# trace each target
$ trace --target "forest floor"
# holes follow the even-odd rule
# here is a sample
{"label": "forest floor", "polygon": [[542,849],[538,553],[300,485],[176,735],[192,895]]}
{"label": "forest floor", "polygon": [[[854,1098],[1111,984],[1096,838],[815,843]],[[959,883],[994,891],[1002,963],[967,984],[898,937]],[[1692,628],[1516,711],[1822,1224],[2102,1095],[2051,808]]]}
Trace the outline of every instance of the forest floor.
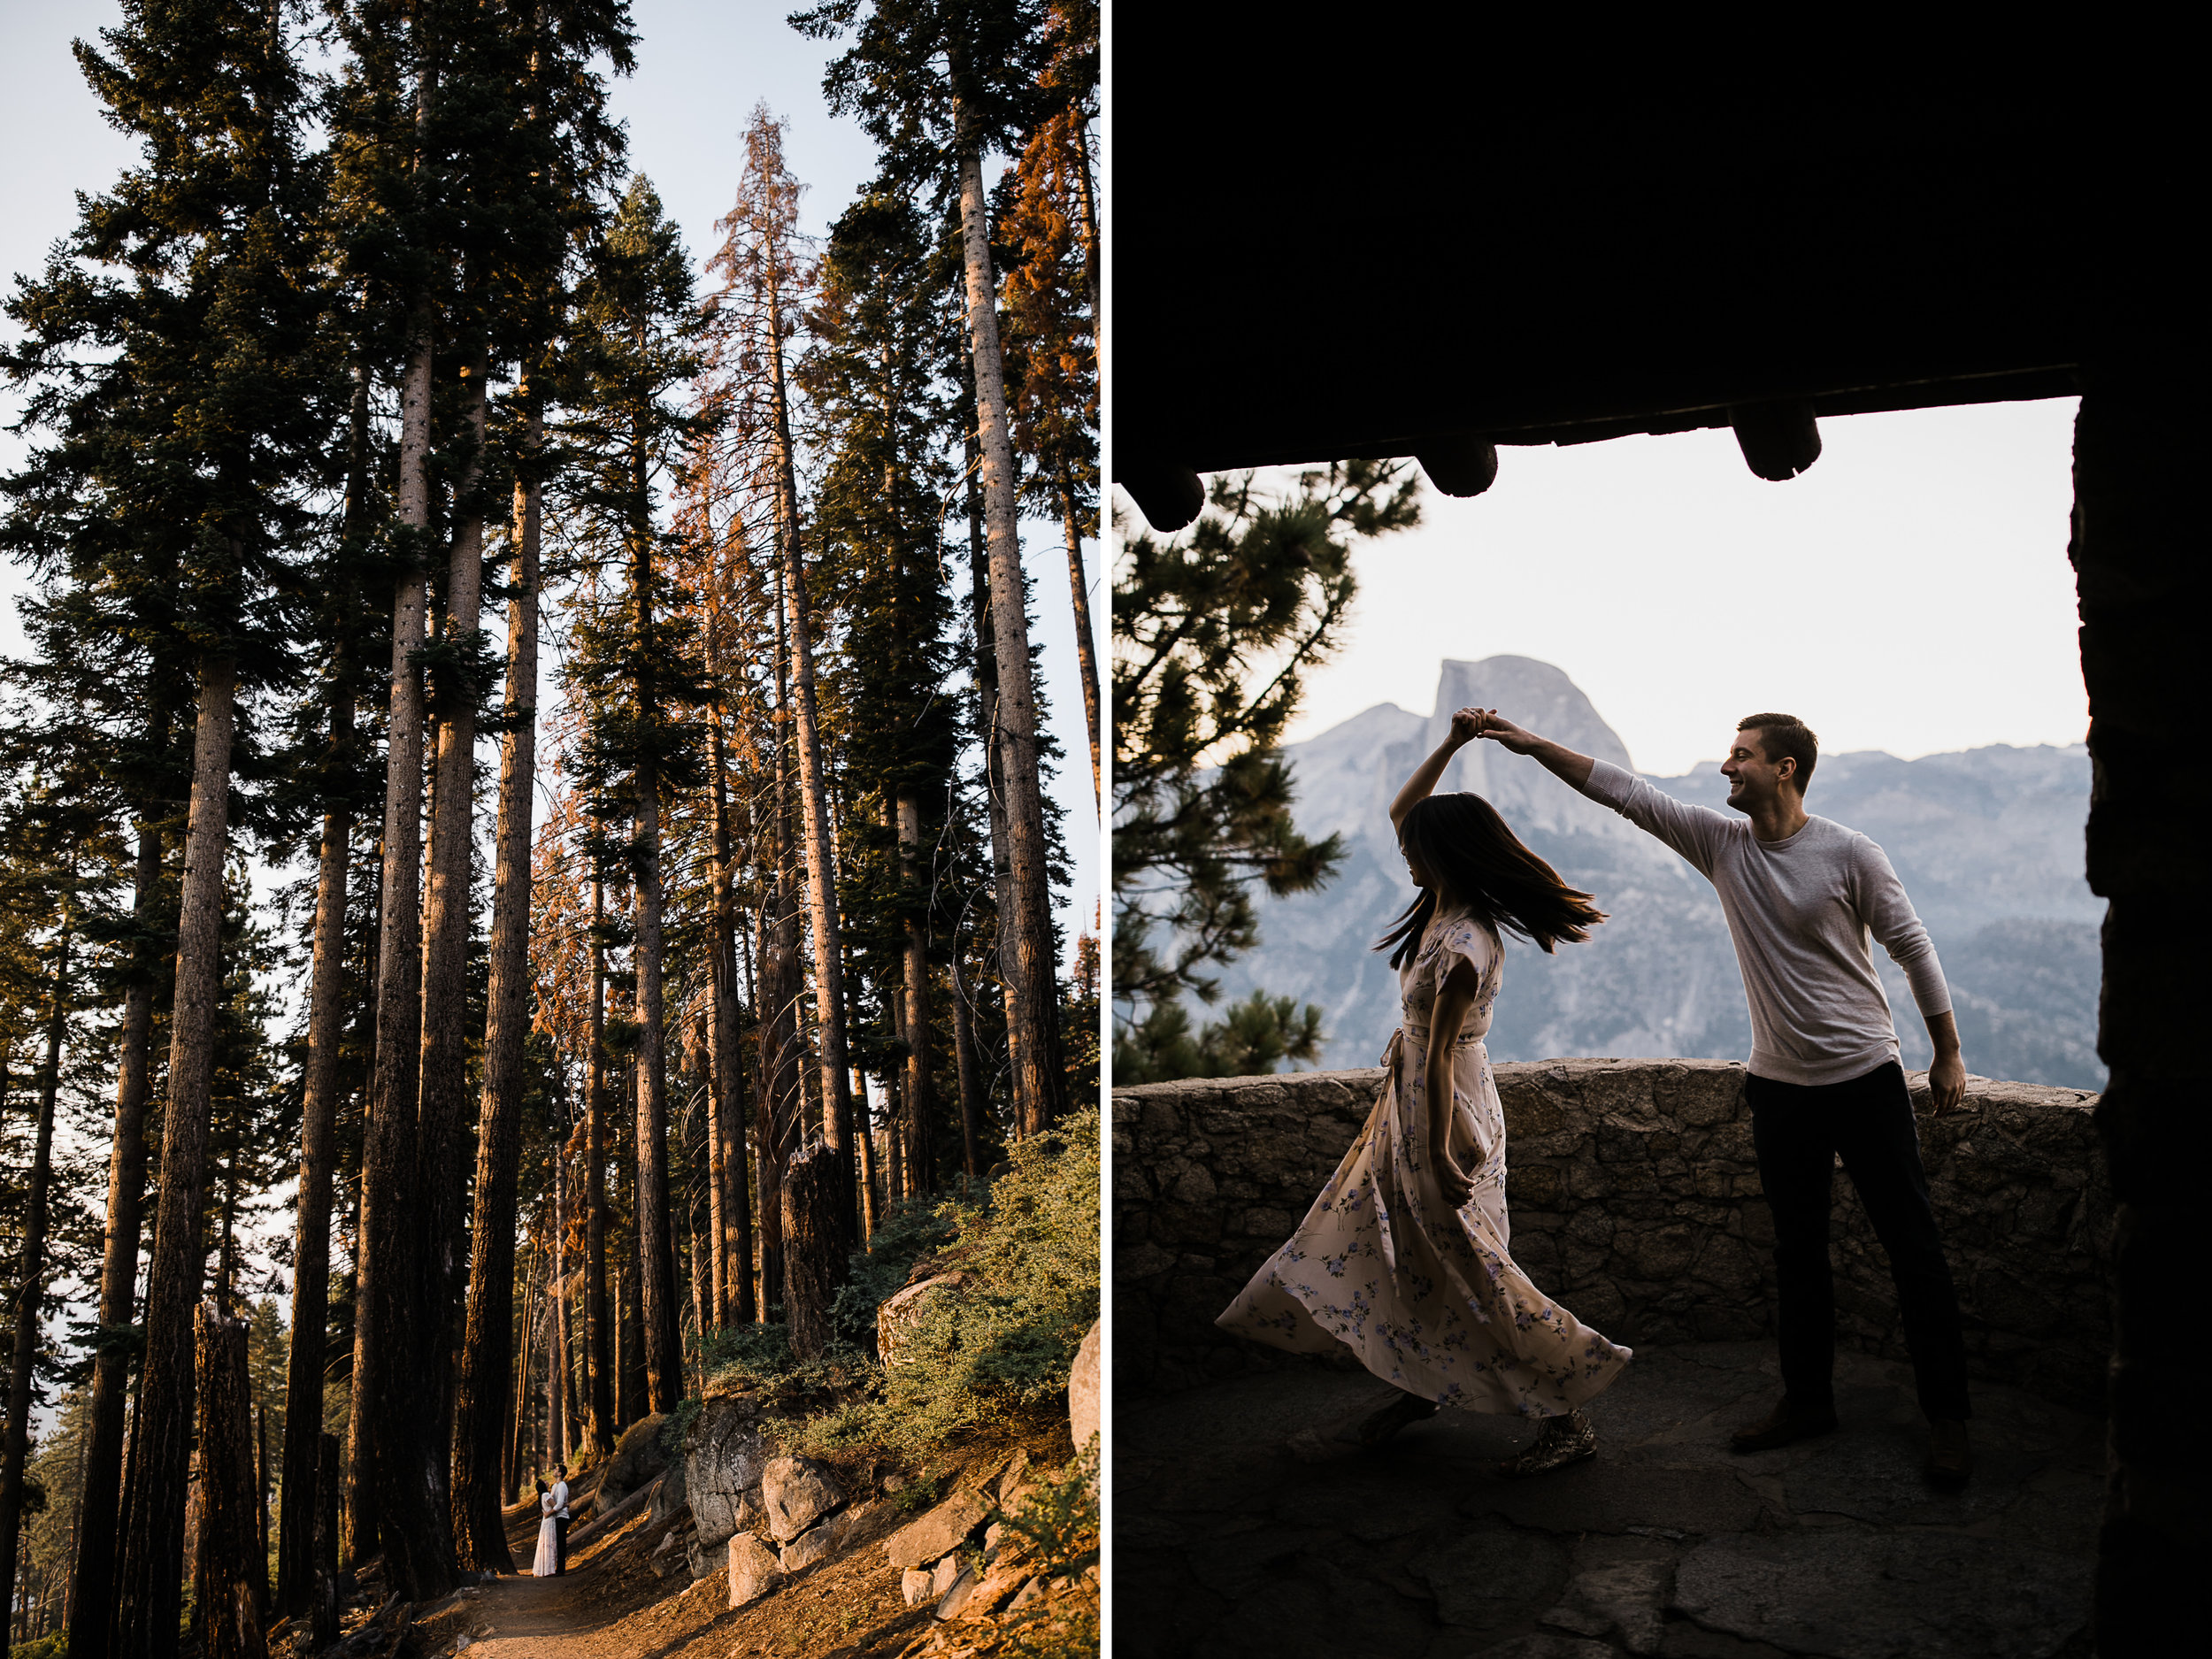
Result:
{"label": "forest floor", "polygon": [[[932,1603],[910,1608],[902,1595],[902,1571],[873,1544],[843,1553],[798,1575],[773,1594],[741,1609],[730,1610],[725,1569],[686,1586],[682,1569],[668,1579],[655,1575],[647,1557],[666,1528],[649,1520],[649,1506],[571,1555],[565,1576],[541,1581],[525,1571],[473,1586],[416,1614],[408,1651],[429,1656],[465,1653],[467,1659],[893,1659],[932,1628]],[[510,1548],[518,1562],[527,1562],[534,1552],[538,1512],[533,1503],[507,1511]]]}

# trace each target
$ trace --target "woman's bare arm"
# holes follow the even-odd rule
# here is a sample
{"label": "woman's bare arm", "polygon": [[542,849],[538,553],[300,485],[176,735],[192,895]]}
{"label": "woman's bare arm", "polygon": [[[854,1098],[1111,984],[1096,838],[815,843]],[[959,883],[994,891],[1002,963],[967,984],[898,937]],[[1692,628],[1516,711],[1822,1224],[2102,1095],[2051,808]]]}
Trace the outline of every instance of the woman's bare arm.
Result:
{"label": "woman's bare arm", "polygon": [[1497,715],[1495,710],[1474,710],[1477,736],[1494,741],[1515,754],[1532,756],[1555,775],[1578,790],[1588,782],[1594,763],[1593,758],[1533,733]]}
{"label": "woman's bare arm", "polygon": [[1390,814],[1394,827],[1400,826],[1409,810],[1432,793],[1454,754],[1479,735],[1481,710],[1469,708],[1458,710],[1452,718],[1450,729],[1443,741],[1420,764],[1391,804]]}
{"label": "woman's bare arm", "polygon": [[1455,1210],[1467,1202],[1472,1188],[1471,1173],[1462,1171],[1451,1155],[1449,1137],[1454,1102],[1452,1048],[1479,989],[1479,979],[1471,964],[1463,959],[1454,966],[1437,995],[1432,1010],[1427,1051],[1425,1060],[1425,1091],[1430,1156],[1448,1201]]}

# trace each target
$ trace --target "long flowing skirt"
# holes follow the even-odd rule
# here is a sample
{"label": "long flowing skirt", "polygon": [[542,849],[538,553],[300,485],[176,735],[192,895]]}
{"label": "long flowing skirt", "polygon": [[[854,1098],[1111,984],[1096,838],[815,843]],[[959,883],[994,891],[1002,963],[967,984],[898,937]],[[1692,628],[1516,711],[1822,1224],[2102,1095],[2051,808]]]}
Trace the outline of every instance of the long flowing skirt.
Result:
{"label": "long flowing skirt", "polygon": [[1503,1117],[1486,1049],[1479,1040],[1454,1045],[1454,1083],[1458,1103],[1450,1132],[1463,1170],[1486,1148],[1468,1203],[1454,1211],[1430,1166],[1419,1030],[1395,1035],[1385,1060],[1389,1071],[1363,1130],[1290,1240],[1273,1254],[1216,1322],[1231,1332],[1297,1352],[1325,1352],[1347,1345],[1371,1371],[1408,1392],[1466,1410],[1539,1417],[1562,1415],[1603,1391],[1632,1359],[1632,1351],[1587,1327],[1534,1286],[1509,1254]]}
{"label": "long flowing skirt", "polygon": [[534,1576],[541,1578],[555,1576],[557,1566],[557,1522],[549,1513],[541,1521],[532,1571]]}

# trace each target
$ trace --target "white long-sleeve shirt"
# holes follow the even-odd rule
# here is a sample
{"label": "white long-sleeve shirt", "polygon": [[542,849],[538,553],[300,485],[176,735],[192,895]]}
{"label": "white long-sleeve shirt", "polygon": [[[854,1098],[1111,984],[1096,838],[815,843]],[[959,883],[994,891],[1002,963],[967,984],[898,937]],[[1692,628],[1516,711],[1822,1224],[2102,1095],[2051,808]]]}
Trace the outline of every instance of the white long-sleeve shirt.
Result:
{"label": "white long-sleeve shirt", "polygon": [[1871,961],[1870,937],[1878,941],[1905,974],[1920,1011],[1930,1018],[1950,1011],[1952,1002],[1933,947],[1882,849],[1866,835],[1817,816],[1786,840],[1761,842],[1747,818],[1678,802],[1624,769],[1600,759],[1582,790],[1671,847],[1714,884],[1726,918],[1747,995],[1753,1035],[1749,1070],[1759,1077],[1803,1086],[1847,1081],[1899,1056],[1893,1012]]}
{"label": "white long-sleeve shirt", "polygon": [[565,1519],[570,1518],[568,1500],[569,1496],[567,1483],[563,1479],[556,1482],[551,1493],[555,1504],[554,1513],[558,1518]]}

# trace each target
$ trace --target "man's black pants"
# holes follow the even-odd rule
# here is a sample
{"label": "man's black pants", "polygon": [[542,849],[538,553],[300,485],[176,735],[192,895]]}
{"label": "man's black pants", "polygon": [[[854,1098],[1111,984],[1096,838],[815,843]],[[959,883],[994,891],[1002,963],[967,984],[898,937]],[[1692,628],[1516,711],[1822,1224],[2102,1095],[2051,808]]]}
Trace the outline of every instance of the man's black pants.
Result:
{"label": "man's black pants", "polygon": [[1922,1410],[1932,1420],[1970,1417],[1960,1310],[1928,1192],[1910,1102],[1900,1064],[1893,1061],[1856,1079],[1826,1086],[1799,1086],[1753,1076],[1747,1080],[1758,1167],[1775,1225],[1780,1362],[1785,1389],[1793,1410],[1813,1413],[1832,1410],[1835,1324],[1830,1243],[1832,1164],[1839,1154],[1891,1263]]}
{"label": "man's black pants", "polygon": [[557,1515],[555,1518],[557,1561],[556,1572],[557,1576],[565,1573],[566,1542],[572,1517]]}

